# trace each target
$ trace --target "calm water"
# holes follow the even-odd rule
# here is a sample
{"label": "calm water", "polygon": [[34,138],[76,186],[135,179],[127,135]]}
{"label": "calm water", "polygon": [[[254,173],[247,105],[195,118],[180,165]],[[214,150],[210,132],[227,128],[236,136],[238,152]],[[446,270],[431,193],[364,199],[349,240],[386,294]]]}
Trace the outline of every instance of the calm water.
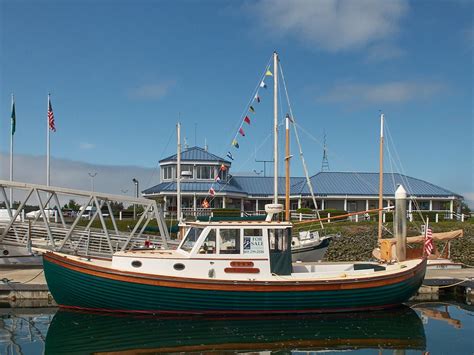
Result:
{"label": "calm water", "polygon": [[201,352],[232,353],[292,353],[296,354],[321,352],[330,353],[349,351],[361,354],[444,354],[474,354],[474,306],[452,301],[435,303],[420,303],[394,310],[376,312],[305,316],[249,317],[236,319],[195,317],[191,318],[177,318],[135,317],[71,312],[54,309],[34,309],[29,311],[8,309],[0,309],[0,354],[45,354],[140,353]]}

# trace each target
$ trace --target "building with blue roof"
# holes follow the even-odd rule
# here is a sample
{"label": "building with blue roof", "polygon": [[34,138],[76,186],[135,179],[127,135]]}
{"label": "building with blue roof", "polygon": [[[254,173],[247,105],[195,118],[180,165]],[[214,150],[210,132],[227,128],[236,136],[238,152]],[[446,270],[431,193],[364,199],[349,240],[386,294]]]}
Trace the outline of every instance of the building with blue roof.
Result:
{"label": "building with blue roof", "polygon": [[[182,176],[181,185],[183,214],[198,214],[208,203],[210,208],[237,208],[247,212],[263,211],[266,203],[271,203],[273,198],[273,177],[231,175],[231,162],[207,151],[207,148],[191,147],[184,150],[181,155],[181,166]],[[310,177],[315,194],[318,209],[334,209],[354,212],[378,208],[378,173],[348,172],[320,172]],[[460,195],[441,187],[419,179],[396,173],[384,173],[384,183],[383,194],[384,206],[394,205],[394,193],[398,185],[403,185],[409,197],[408,208],[409,212],[415,209],[415,204],[420,210],[454,212],[454,201],[464,199]],[[177,158],[176,154],[160,160],[160,183],[143,191],[143,196],[163,201],[166,214],[176,212],[176,176]],[[294,210],[304,207],[314,208],[313,200],[305,177],[290,177],[290,208]],[[285,178],[280,176],[278,193],[283,203],[285,195]]]}

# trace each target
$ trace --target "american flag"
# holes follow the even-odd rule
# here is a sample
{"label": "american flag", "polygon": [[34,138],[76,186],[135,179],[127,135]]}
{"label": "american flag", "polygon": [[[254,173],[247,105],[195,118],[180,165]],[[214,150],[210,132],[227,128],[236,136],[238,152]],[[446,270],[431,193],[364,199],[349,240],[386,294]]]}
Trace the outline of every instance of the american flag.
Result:
{"label": "american flag", "polygon": [[432,232],[431,228],[427,228],[425,233],[424,250],[424,251],[427,256],[431,255],[431,254],[433,250],[433,243]]}
{"label": "american flag", "polygon": [[55,124],[54,115],[50,99],[48,97],[48,118],[49,128],[51,131],[56,132]]}

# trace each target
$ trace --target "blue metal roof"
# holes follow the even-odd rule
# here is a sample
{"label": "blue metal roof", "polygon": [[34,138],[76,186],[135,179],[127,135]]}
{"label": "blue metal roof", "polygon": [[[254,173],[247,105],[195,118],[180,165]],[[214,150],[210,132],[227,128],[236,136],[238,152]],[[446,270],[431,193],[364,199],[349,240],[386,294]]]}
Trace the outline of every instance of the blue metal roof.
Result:
{"label": "blue metal roof", "polygon": [[[378,195],[379,177],[379,173],[340,172],[321,172],[311,177],[311,182],[316,195],[360,195],[364,196],[371,195]],[[398,185],[403,185],[408,195],[441,197],[456,196],[461,197],[461,196],[441,187],[419,179],[396,173],[384,173],[383,195],[394,195]],[[305,181],[301,181],[298,186],[294,186],[292,190],[295,194],[310,195],[309,189]]]}
{"label": "blue metal roof", "polygon": [[[222,163],[231,164],[229,161],[209,152],[204,149],[200,147],[194,146],[196,147],[191,147],[182,151],[181,156],[181,161],[205,161]],[[175,155],[170,156],[159,161],[159,163],[170,162],[177,162],[177,154],[173,154]]]}
{"label": "blue metal roof", "polygon": [[[321,172],[311,177],[311,182],[316,196],[357,196],[378,196],[378,173],[338,172]],[[403,185],[408,194],[421,197],[448,197],[452,196],[463,197],[448,190],[425,181],[397,173],[385,173],[383,194],[387,196],[394,195],[395,191],[399,184]],[[215,187],[216,192],[236,193],[253,196],[273,196],[273,177],[247,176],[233,176],[228,184],[220,183],[218,188]],[[291,195],[311,196],[304,177],[291,177]],[[212,182],[183,181],[181,185],[184,192],[208,192]],[[156,194],[162,192],[176,192],[176,182],[165,182],[143,191],[144,194]],[[278,193],[281,197],[285,192],[285,178],[280,176]]]}

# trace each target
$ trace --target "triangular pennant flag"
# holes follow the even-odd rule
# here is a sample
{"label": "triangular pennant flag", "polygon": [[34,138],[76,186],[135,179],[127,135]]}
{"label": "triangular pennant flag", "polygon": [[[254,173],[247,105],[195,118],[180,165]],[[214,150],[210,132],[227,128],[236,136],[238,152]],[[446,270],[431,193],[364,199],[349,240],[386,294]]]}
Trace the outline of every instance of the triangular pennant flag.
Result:
{"label": "triangular pennant flag", "polygon": [[249,109],[250,112],[254,113],[255,111],[254,107],[252,106],[250,106]]}
{"label": "triangular pennant flag", "polygon": [[250,125],[250,119],[247,115],[244,119],[244,123],[245,122]]}
{"label": "triangular pennant flag", "polygon": [[294,123],[292,122],[294,122],[292,116],[291,118],[290,114],[287,113],[286,116],[286,118],[288,118],[290,122]]}
{"label": "triangular pennant flag", "polygon": [[209,208],[210,206],[208,201],[207,200],[206,198],[202,203],[201,206],[204,208]]}
{"label": "triangular pennant flag", "polygon": [[222,171],[226,171],[227,169],[227,167],[223,164],[221,164],[220,169]]}
{"label": "triangular pennant flag", "polygon": [[239,133],[243,136],[245,136],[245,133],[242,127],[239,129]]}
{"label": "triangular pennant flag", "polygon": [[215,191],[213,187],[212,186],[209,190],[209,194],[212,198],[215,194]]}
{"label": "triangular pennant flag", "polygon": [[262,88],[265,88],[266,90],[267,86],[263,80],[260,84],[261,89]]}
{"label": "triangular pennant flag", "polygon": [[214,180],[217,182],[221,181],[220,180],[219,174],[218,176],[217,174]]}
{"label": "triangular pennant flag", "polygon": [[234,160],[233,156],[231,152],[228,152],[227,155],[227,157],[231,159],[232,160]]}
{"label": "triangular pennant flag", "polygon": [[12,98],[12,104],[11,121],[11,135],[13,136],[15,134],[16,128],[16,118],[15,103]]}
{"label": "triangular pennant flag", "polygon": [[268,69],[267,70],[265,74],[265,76],[273,76],[272,72]]}
{"label": "triangular pennant flag", "polygon": [[258,102],[256,103],[260,103],[261,100],[259,96],[257,95],[259,94],[256,94],[254,100]]}
{"label": "triangular pennant flag", "polygon": [[239,147],[238,141],[235,139],[232,141],[232,145],[236,148],[238,149]]}

